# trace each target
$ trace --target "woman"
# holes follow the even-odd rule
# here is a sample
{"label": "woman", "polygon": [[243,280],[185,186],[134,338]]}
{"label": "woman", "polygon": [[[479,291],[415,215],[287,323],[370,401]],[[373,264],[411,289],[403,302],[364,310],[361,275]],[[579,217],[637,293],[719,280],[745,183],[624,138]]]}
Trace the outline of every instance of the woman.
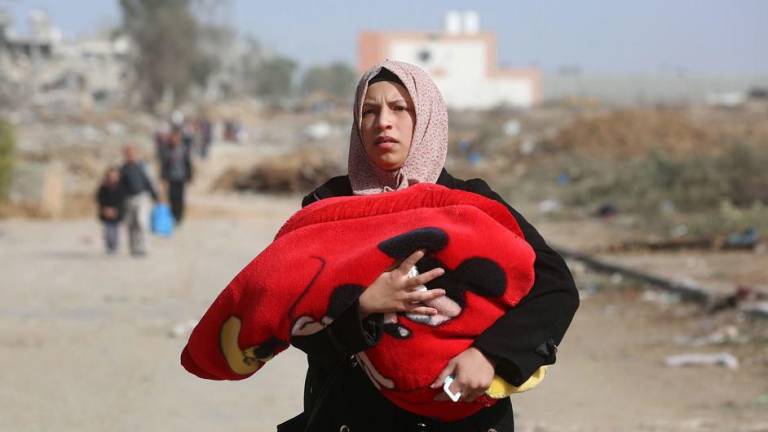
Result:
{"label": "woman", "polygon": [[[534,285],[529,294],[481,335],[472,346],[451,360],[432,385],[437,388],[449,374],[455,378],[449,389],[462,394],[462,400],[471,401],[484,393],[496,374],[515,386],[522,384],[541,366],[554,363],[556,350],[578,306],[578,295],[570,273],[562,258],[548,246],[534,228],[481,179],[465,181],[454,178],[443,168],[447,151],[448,120],[446,107],[437,87],[424,71],[407,63],[386,60],[364,74],[357,87],[350,141],[348,175],[331,179],[303,199],[303,206],[328,197],[382,193],[402,189],[417,183],[427,182],[477,193],[505,204],[520,226],[528,242],[536,252]],[[422,303],[444,295],[443,290],[414,291],[414,286],[441,276],[443,269],[435,269],[416,278],[408,278],[408,270],[423,254],[418,251],[397,268],[384,273],[365,290],[351,307],[319,333],[293,338],[292,343],[307,353],[309,366],[305,386],[303,413],[277,428],[286,431],[396,431],[513,431],[513,409],[508,397],[470,417],[455,423],[441,423],[409,413],[393,405],[377,391],[351,355],[375,345],[380,337],[381,314],[401,311],[432,314],[438,312]]]}

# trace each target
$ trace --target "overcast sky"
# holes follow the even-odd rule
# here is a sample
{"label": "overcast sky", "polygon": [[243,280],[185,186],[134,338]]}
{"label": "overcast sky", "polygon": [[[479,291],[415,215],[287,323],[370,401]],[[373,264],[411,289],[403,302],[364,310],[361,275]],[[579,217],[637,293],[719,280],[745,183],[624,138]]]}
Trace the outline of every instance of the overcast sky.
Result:
{"label": "overcast sky", "polygon": [[[577,66],[586,72],[635,73],[679,72],[691,74],[768,74],[768,0],[642,0],[518,1],[390,0],[386,2],[287,0],[280,1],[230,0],[228,10],[223,15],[241,31],[257,37],[269,48],[298,60],[303,65],[341,60],[356,64],[357,35],[360,30],[441,30],[446,10],[464,10],[470,7],[479,13],[481,29],[497,33],[499,56],[501,64],[516,66],[536,65],[553,72],[564,66]],[[48,12],[53,22],[69,36],[89,33],[100,27],[120,22],[117,0],[0,0],[0,6],[10,11],[23,32],[27,12],[34,7]]]}

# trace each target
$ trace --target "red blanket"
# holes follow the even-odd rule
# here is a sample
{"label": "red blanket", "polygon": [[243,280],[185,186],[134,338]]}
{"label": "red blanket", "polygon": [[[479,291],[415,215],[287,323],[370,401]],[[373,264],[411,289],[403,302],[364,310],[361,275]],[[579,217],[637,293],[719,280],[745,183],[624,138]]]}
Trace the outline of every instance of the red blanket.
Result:
{"label": "red blanket", "polygon": [[448,189],[437,185],[421,184],[396,192],[367,196],[330,198],[315,203],[294,214],[279,231],[274,241],[236,276],[212,304],[191,335],[181,357],[182,364],[190,372],[202,378],[238,380],[250,376],[268,360],[288,346],[292,336],[312,334],[320,330],[349,306],[360,293],[382,273],[420,248],[428,252],[416,266],[421,273],[440,265],[447,273],[427,284],[428,288],[444,288],[447,295],[434,305],[440,312],[437,316],[391,315],[387,317],[382,338],[376,346],[358,355],[358,359],[377,388],[396,405],[413,412],[446,421],[458,420],[480,410],[484,404],[432,400],[440,391],[428,387],[452,358],[470,346],[475,338],[518,302],[529,290],[533,282],[534,252],[525,240],[515,220],[502,204],[473,193]]}

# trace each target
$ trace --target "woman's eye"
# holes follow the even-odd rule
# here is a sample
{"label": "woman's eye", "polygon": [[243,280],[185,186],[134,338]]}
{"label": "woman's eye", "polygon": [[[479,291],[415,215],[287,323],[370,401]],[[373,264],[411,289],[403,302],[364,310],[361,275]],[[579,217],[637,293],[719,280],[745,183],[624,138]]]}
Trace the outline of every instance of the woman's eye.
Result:
{"label": "woman's eye", "polygon": [[403,106],[396,106],[394,109],[397,111],[403,111],[407,110],[407,107]]}

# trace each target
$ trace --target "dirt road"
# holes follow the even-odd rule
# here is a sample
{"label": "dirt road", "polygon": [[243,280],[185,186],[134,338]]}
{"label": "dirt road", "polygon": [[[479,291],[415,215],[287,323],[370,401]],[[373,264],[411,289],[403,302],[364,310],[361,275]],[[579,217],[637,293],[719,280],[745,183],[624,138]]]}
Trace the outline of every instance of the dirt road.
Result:
{"label": "dirt road", "polygon": [[[0,221],[0,256],[3,300],[0,313],[0,431],[267,431],[299,411],[305,358],[293,348],[279,356],[253,377],[241,382],[207,382],[189,375],[179,366],[178,357],[187,335],[172,337],[173,327],[199,317],[230,278],[266,245],[287,216],[297,208],[298,197],[215,197],[193,200],[191,216],[172,239],[154,239],[149,257],[132,260],[123,249],[119,256],[107,257],[102,253],[97,222],[88,220],[58,222]],[[695,348],[678,344],[676,337],[694,334],[718,323],[685,305],[644,302],[641,290],[605,290],[586,298],[559,353],[559,361],[540,388],[514,397],[519,431],[768,431],[768,349],[765,340]],[[736,371],[716,366],[693,368],[669,368],[664,365],[665,355],[687,352],[729,351],[739,358],[741,365]],[[761,324],[735,321],[743,334],[742,328]]]}

